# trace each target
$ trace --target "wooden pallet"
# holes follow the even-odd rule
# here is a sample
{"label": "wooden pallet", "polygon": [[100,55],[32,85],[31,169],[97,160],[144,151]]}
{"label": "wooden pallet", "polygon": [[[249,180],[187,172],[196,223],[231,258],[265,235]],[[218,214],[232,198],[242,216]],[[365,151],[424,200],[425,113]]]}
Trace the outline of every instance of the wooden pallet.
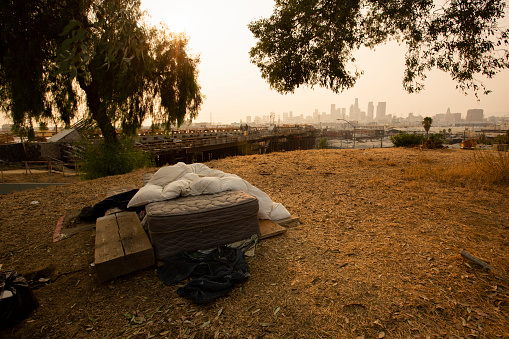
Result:
{"label": "wooden pallet", "polygon": [[102,282],[142,269],[149,267],[155,264],[154,252],[151,244],[135,212],[118,212],[97,219],[96,224],[95,265],[98,281]]}

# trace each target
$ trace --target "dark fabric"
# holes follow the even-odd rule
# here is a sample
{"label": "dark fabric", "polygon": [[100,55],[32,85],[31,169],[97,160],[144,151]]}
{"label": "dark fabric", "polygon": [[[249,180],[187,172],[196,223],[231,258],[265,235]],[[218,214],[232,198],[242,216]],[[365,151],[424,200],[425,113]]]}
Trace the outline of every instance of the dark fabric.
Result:
{"label": "dark fabric", "polygon": [[115,195],[109,197],[101,201],[92,207],[84,207],[80,213],[79,218],[84,221],[94,221],[98,218],[104,216],[105,212],[109,209],[117,207],[125,210],[139,212],[144,209],[144,206],[139,207],[135,208],[127,208],[128,203],[132,198],[138,191],[138,189],[135,189]]}
{"label": "dark fabric", "polygon": [[37,308],[39,304],[35,296],[29,286],[25,278],[20,275],[15,271],[5,271],[0,274],[0,295],[5,291],[10,291],[13,296],[5,298],[0,298],[0,328],[8,327],[16,324],[28,317],[31,312]]}
{"label": "dark fabric", "polygon": [[186,297],[198,304],[204,304],[226,294],[234,288],[236,283],[246,280],[250,275],[248,264],[242,251],[238,249],[232,248],[225,246],[221,246],[214,250],[209,254],[202,258],[193,256],[186,252],[167,259],[164,266],[158,272],[159,278],[167,285],[172,285],[188,278],[192,279],[187,285],[178,289],[177,292],[180,296]]}

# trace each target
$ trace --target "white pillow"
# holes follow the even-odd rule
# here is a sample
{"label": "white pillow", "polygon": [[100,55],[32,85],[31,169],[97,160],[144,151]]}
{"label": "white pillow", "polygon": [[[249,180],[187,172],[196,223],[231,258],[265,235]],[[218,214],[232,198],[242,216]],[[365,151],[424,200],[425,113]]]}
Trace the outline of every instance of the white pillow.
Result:
{"label": "white pillow", "polygon": [[127,208],[142,206],[152,202],[164,200],[163,189],[161,186],[152,184],[148,183],[140,189],[133,197],[128,204]]}

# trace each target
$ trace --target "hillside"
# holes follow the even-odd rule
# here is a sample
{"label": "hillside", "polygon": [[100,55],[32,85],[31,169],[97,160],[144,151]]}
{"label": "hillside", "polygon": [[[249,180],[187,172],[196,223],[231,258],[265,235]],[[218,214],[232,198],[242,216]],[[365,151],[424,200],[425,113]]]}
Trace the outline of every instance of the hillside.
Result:
{"label": "hillside", "polygon": [[[144,169],[125,175],[0,196],[0,220],[2,239],[0,263],[3,270],[14,269],[32,278],[34,272],[45,270],[43,274],[49,281],[34,288],[41,306],[25,321],[14,327],[0,331],[0,338],[79,338],[84,337],[163,338],[374,338],[509,337],[509,220],[507,187],[473,182],[462,178],[460,171],[452,173],[445,169],[470,168],[473,150],[427,150],[390,148],[357,150],[311,150],[228,158],[205,163],[210,167],[238,175],[264,191],[276,202],[280,202],[301,221],[282,235],[260,241],[254,257],[248,260],[252,276],[227,296],[205,306],[197,306],[175,294],[177,287],[164,286],[151,268],[102,284],[96,283],[94,271],[94,230],[85,230],[70,238],[53,243],[52,238],[57,221],[66,211],[79,210],[103,199],[109,187],[130,184],[141,187],[143,174],[157,169]],[[491,264],[496,271],[489,271],[461,258],[461,249]]]}

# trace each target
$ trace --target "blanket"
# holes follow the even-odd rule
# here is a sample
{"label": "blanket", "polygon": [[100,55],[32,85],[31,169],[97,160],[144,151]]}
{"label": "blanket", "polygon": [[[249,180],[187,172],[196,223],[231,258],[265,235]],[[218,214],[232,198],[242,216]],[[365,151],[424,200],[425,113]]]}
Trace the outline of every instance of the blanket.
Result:
{"label": "blanket", "polygon": [[177,164],[160,168],[152,177],[134,196],[128,203],[128,208],[143,206],[153,202],[168,200],[183,196],[209,194],[213,194],[225,191],[234,191],[238,190],[243,191],[256,197],[259,203],[259,208],[258,215],[259,219],[281,220],[290,217],[290,214],[282,204],[273,202],[268,195],[245,180],[236,175],[210,168],[202,163],[188,164],[180,162]]}

